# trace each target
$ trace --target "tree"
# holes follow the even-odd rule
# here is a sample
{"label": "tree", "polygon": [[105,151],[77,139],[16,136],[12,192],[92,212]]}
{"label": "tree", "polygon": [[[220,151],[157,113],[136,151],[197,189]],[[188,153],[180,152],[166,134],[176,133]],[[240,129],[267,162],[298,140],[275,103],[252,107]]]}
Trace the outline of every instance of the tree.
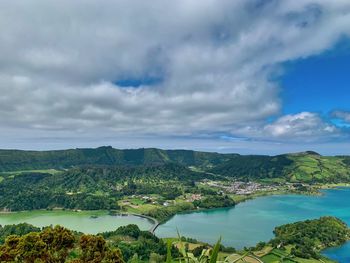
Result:
{"label": "tree", "polygon": [[119,249],[112,249],[106,246],[106,242],[102,236],[84,235],[80,237],[79,245],[82,251],[82,254],[80,258],[80,262],[89,263],[124,263],[121,253]]}
{"label": "tree", "polygon": [[27,263],[40,262],[46,262],[49,257],[48,251],[47,250],[47,246],[43,240],[41,239],[40,234],[36,232],[32,232],[20,238],[16,248],[14,249],[18,251],[18,259],[23,262]]}
{"label": "tree", "polygon": [[105,257],[106,249],[106,242],[103,238],[102,236],[84,235],[80,237],[79,245],[82,251],[82,254],[81,259],[85,262],[89,262],[93,263],[102,262],[103,258]]}
{"label": "tree", "polygon": [[0,261],[3,262],[14,262],[18,255],[18,251],[17,249],[20,239],[21,238],[15,235],[12,235],[8,237],[7,238],[4,245],[0,247]]}
{"label": "tree", "polygon": [[42,240],[47,245],[47,249],[49,253],[50,258],[50,262],[59,263],[64,263],[68,255],[70,249],[74,248],[75,238],[71,231],[67,229],[60,226],[57,226],[53,228],[49,227],[44,229],[40,234]]}
{"label": "tree", "polygon": [[83,263],[124,263],[122,254],[119,248],[111,248],[106,245],[106,242],[102,236],[86,235],[82,235],[77,245],[75,236],[71,231],[60,226],[44,228],[41,232],[31,232],[21,237],[14,235],[8,236],[5,241],[4,245],[0,246],[0,262],[5,262],[44,263],[63,263],[67,261],[69,255],[74,255],[75,259],[68,262]]}

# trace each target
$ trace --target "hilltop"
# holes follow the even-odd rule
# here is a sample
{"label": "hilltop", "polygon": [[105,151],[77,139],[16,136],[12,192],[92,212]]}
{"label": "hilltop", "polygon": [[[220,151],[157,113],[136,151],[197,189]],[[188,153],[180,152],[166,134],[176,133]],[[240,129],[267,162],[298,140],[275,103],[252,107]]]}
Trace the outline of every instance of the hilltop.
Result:
{"label": "hilltop", "polygon": [[244,180],[255,180],[260,179],[279,182],[283,181],[292,182],[319,183],[331,183],[350,182],[350,166],[349,157],[343,156],[322,156],[313,152],[304,152],[302,153],[285,154],[276,156],[261,156],[257,155],[239,156],[234,156],[228,161],[219,164],[209,171],[213,173]]}
{"label": "hilltop", "polygon": [[0,150],[0,171],[5,172],[11,171],[49,169],[67,169],[75,166],[98,165],[106,165],[110,166],[123,165],[149,165],[171,163],[176,163],[185,166],[211,167],[225,162],[237,154],[223,154],[208,152],[203,152],[188,150],[164,150],[153,148],[127,149],[122,150],[113,148],[109,146],[104,146],[93,149],[91,148],[79,149],[57,150],[53,151],[34,151],[12,150]]}
{"label": "hilltop", "polygon": [[83,149],[75,149],[51,151],[31,151],[9,150],[0,150],[0,172],[29,171],[34,170],[57,169],[65,170],[73,168],[90,166],[105,166],[109,167],[124,166],[148,166],[172,164],[190,168],[194,171],[198,171],[242,180],[261,180],[299,182],[306,182],[310,183],[315,182],[324,183],[350,182],[350,157],[346,156],[324,156],[312,151],[279,155],[275,156],[257,155],[221,154],[222,153],[203,152],[188,150],[165,150],[153,148],[129,149],[122,150],[104,146],[94,149],[89,148]]}

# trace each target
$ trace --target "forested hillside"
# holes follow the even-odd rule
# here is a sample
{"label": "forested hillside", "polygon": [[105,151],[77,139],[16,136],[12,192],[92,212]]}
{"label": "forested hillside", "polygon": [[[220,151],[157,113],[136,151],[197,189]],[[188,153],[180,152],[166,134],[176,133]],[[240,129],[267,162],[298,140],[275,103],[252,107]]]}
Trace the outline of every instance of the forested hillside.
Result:
{"label": "forested hillside", "polygon": [[291,166],[294,162],[284,155],[276,156],[268,156],[248,155],[246,156],[236,156],[230,159],[230,160],[211,169],[210,172],[224,176],[231,177],[248,180],[271,178],[281,177],[284,173],[285,167]]}
{"label": "forested hillside", "polygon": [[275,181],[302,182],[311,183],[331,183],[350,182],[350,163],[348,157],[325,157],[313,152],[304,152],[305,153],[279,155],[275,156],[233,156],[230,160],[218,165],[210,170],[210,172],[221,175],[242,180],[254,180],[261,179]]}
{"label": "forested hillside", "polygon": [[309,220],[283,225],[275,228],[274,233],[276,237],[272,240],[270,242],[275,246],[281,247],[292,246],[291,253],[295,256],[306,258],[320,258],[320,252],[323,248],[340,246],[350,239],[350,231],[345,222],[333,217],[322,217],[319,219]]}
{"label": "forested hillside", "polygon": [[[254,155],[225,154],[193,151],[187,150],[164,150],[152,148],[146,149],[121,150],[110,147],[102,147],[94,149],[78,149],[54,151],[32,151],[0,150],[0,172],[4,173],[42,170],[49,169],[68,170],[68,172],[53,177],[56,181],[64,180],[68,182],[81,181],[96,183],[95,178],[91,178],[91,168],[95,169],[94,174],[103,173],[98,175],[100,181],[98,185],[105,181],[111,179],[106,175],[106,171],[97,167],[112,167],[117,174],[125,179],[136,176],[131,174],[129,170],[117,170],[127,167],[137,167],[142,170],[137,176],[157,176],[152,172],[148,173],[154,168],[146,169],[152,167],[173,164],[173,168],[180,169],[176,174],[176,179],[198,179],[215,175],[242,180],[286,181],[290,182],[325,183],[350,182],[350,158],[346,156],[330,157],[322,156],[314,152],[308,152],[293,154],[287,154],[274,156]],[[199,174],[194,172],[190,173],[187,168],[205,173]],[[167,179],[172,179],[175,174],[169,172]],[[83,169],[78,172],[81,177],[77,178],[76,169]],[[4,179],[0,173],[0,181]]]}
{"label": "forested hillside", "polygon": [[52,169],[70,168],[75,166],[96,165],[145,165],[162,164],[172,162],[186,166],[211,167],[229,160],[234,154],[224,154],[204,152],[200,152],[188,150],[164,150],[152,148],[146,149],[137,149],[121,150],[110,147],[100,147],[95,149],[76,149],[52,151],[31,151],[9,150],[0,150],[0,172],[27,170]]}
{"label": "forested hillside", "polygon": [[192,171],[186,167],[174,164],[164,164],[149,166],[91,167],[72,168],[67,171],[55,174],[43,173],[25,173],[13,175],[4,175],[0,187],[0,208],[7,208],[13,210],[20,210],[37,209],[53,207],[63,207],[73,209],[118,209],[117,202],[118,198],[124,195],[135,194],[160,194],[165,197],[173,198],[181,194],[184,189],[193,187],[193,182],[208,178],[214,178],[214,176]]}

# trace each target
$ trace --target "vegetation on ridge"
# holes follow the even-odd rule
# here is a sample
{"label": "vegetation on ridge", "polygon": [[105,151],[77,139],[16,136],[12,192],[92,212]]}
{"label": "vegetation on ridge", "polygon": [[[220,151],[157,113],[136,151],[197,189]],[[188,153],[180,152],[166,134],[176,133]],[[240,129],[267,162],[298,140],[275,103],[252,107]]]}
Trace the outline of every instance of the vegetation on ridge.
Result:
{"label": "vegetation on ridge", "polygon": [[32,151],[10,150],[0,150],[0,172],[18,171],[25,170],[60,169],[66,169],[79,166],[93,166],[97,165],[108,166],[116,166],[125,165],[129,166],[142,165],[150,165],[170,163],[174,163],[185,166],[211,167],[227,160],[236,154],[225,154],[202,152],[187,150],[164,150],[152,148],[144,149],[131,149],[121,150],[110,147],[100,147],[95,149],[76,149],[49,151]]}
{"label": "vegetation on ridge", "polygon": [[193,182],[208,177],[202,173],[194,172],[185,167],[174,164],[165,164],[163,165],[127,167],[96,167],[74,168],[64,172],[55,174],[39,173],[27,173],[8,176],[5,176],[0,184],[0,207],[12,210],[28,210],[61,207],[71,209],[83,209],[87,210],[104,209],[114,210],[119,208],[117,202],[123,195],[144,194],[160,194],[167,198],[173,199],[185,190],[193,187]]}
{"label": "vegetation on ridge", "polygon": [[164,150],[152,148],[146,149],[139,149],[121,150],[110,147],[101,147],[94,149],[77,149],[54,151],[34,151],[0,150],[0,171],[7,173],[15,171],[54,169],[70,169],[74,167],[119,166],[141,166],[145,167],[149,166],[169,164],[174,164],[185,167],[191,167],[196,171],[201,171],[216,175],[245,180],[255,180],[268,179],[273,181],[278,179],[290,182],[308,182],[329,183],[350,182],[350,157],[344,156],[326,157],[310,151],[296,154],[287,154],[274,156],[254,155],[225,154],[184,150]]}

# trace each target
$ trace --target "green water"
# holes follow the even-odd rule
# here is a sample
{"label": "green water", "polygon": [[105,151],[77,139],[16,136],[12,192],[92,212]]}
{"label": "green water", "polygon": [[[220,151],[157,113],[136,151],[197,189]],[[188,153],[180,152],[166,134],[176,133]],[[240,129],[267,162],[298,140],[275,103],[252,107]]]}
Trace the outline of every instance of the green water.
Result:
{"label": "green water", "polygon": [[25,222],[40,227],[54,225],[61,225],[73,230],[79,231],[84,233],[95,234],[101,232],[116,230],[118,227],[130,224],[136,224],[143,230],[149,230],[153,224],[150,220],[132,215],[124,216],[114,216],[110,215],[105,211],[84,211],[80,212],[68,211],[32,211],[28,212],[21,212],[5,214],[0,214],[0,225],[16,224]]}
{"label": "green water", "polygon": [[[220,236],[222,236],[224,245],[239,248],[254,246],[260,241],[269,241],[273,236],[273,230],[276,226],[302,220],[315,218],[328,215],[338,217],[350,225],[350,188],[344,188],[324,191],[324,196],[318,196],[284,195],[262,197],[242,203],[233,208],[221,209],[183,214],[176,215],[166,223],[162,225],[156,230],[156,234],[161,237],[177,237],[177,228],[181,235],[194,238],[214,244]],[[324,251],[324,254],[342,263],[350,262],[350,245],[349,243],[341,247]]]}
{"label": "green water", "polygon": [[[156,230],[156,235],[160,237],[177,237],[177,228],[181,235],[194,238],[214,244],[221,235],[224,245],[240,248],[254,246],[257,242],[270,240],[273,236],[272,232],[275,226],[287,223],[329,215],[338,217],[350,225],[350,188],[325,190],[323,196],[312,196],[290,195],[272,196],[262,197],[242,203],[233,208],[204,211],[177,215]],[[0,214],[0,224],[2,225],[26,222],[40,227],[59,224],[73,230],[94,234],[101,232],[114,230],[120,226],[130,224],[137,224],[142,230],[149,230],[154,223],[146,219],[134,216],[112,216],[104,211],[86,211],[82,212],[62,211],[33,211],[7,214]],[[341,263],[350,262],[350,242],[341,247],[324,251],[325,255],[336,260]],[[90,217],[97,216],[97,218]]]}

